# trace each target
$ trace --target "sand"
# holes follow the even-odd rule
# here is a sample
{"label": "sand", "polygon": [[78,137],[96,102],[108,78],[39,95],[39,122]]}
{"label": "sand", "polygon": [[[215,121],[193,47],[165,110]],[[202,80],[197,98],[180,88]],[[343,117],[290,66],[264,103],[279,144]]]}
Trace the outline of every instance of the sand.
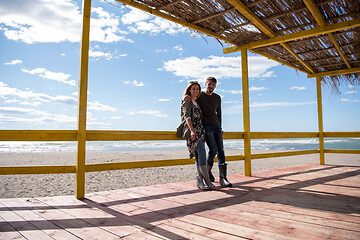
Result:
{"label": "sand", "polygon": [[[195,165],[183,165],[178,166],[151,168],[96,172],[86,173],[86,193],[150,185],[174,182],[190,181],[195,179]],[[39,175],[0,175],[0,198],[36,197],[66,195],[75,195],[75,174],[41,174]],[[75,165],[76,159],[76,152],[53,152],[51,153],[0,153],[0,166],[28,166],[51,165]],[[183,151],[144,151],[120,152],[88,152],[86,156],[86,163],[99,163],[112,162],[135,161],[155,160],[187,158],[188,154],[186,149]],[[284,167],[308,164],[319,164],[319,154],[313,154],[309,155],[304,155],[278,158],[258,159],[252,161],[252,172],[254,173],[258,171]],[[326,154],[325,158],[326,164],[360,166],[360,155],[356,154]],[[233,161],[228,163],[228,175],[240,174],[244,174],[244,161]],[[238,150],[228,150],[225,155],[239,155],[243,153]],[[218,182],[218,168],[214,167],[214,175]],[[260,151],[253,151],[254,154]]]}

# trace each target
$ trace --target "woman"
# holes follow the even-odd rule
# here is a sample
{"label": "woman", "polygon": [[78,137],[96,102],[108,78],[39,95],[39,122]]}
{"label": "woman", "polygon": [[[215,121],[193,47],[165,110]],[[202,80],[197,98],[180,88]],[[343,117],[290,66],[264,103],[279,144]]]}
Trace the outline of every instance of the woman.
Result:
{"label": "woman", "polygon": [[[200,189],[205,190],[212,189],[215,187],[209,179],[207,163],[206,159],[205,142],[205,131],[202,122],[202,115],[201,110],[199,106],[196,102],[196,99],[200,96],[201,88],[198,82],[190,82],[185,90],[184,95],[189,95],[192,101],[188,102],[182,101],[181,108],[181,118],[182,122],[185,120],[190,131],[190,137],[186,138],[187,145],[190,154],[190,158],[193,158],[195,155],[196,161],[197,174],[196,179],[196,186]],[[204,180],[207,186],[204,186]]]}

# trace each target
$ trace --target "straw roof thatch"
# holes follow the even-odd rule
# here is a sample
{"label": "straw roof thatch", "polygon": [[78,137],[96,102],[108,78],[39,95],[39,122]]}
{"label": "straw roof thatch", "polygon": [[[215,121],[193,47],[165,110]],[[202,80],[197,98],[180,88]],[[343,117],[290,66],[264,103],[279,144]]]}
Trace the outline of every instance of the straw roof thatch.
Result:
{"label": "straw roof thatch", "polygon": [[[245,48],[306,73],[311,77],[319,73],[325,73],[321,75],[323,81],[337,87],[340,83],[346,81],[358,86],[360,75],[359,71],[360,65],[360,0],[355,0],[116,0],[173,21],[195,30],[217,38],[231,46],[235,46],[239,48],[229,48],[223,50],[230,52]],[[343,74],[341,75],[333,75],[334,71]],[[328,71],[331,76],[325,76]],[[286,41],[282,37],[289,37]]]}

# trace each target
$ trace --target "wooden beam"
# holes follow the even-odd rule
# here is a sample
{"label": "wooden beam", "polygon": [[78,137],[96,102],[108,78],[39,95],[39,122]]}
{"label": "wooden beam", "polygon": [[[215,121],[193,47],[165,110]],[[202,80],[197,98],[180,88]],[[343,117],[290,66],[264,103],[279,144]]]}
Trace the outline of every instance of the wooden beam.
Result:
{"label": "wooden beam", "polygon": [[244,139],[244,162],[245,176],[251,176],[251,145],[250,122],[250,116],[249,99],[249,95],[248,72],[248,62],[247,51],[248,50],[244,49],[241,52],[241,56],[242,78],[242,86],[243,108],[243,117]]}
{"label": "wooden beam", "polygon": [[136,2],[132,0],[115,0],[122,3],[131,6],[138,9],[149,13],[162,18],[176,23],[185,27],[190,28],[199,32],[201,32],[207,35],[229,43],[234,44],[234,42],[233,42],[227,38],[210,30],[201,27],[186,21],[182,19],[177,18],[165,13],[160,11],[156,9],[151,8],[143,4]]}
{"label": "wooden beam", "polygon": [[356,73],[360,73],[360,67],[355,68],[347,69],[337,70],[331,71],[318,73],[310,74],[307,75],[308,78],[321,77],[337,75],[348,74]]}
{"label": "wooden beam", "polygon": [[314,2],[312,1],[314,0],[303,0],[303,1],[311,13],[313,17],[314,17],[316,21],[321,27],[326,25],[322,15],[321,14],[318,8]]}
{"label": "wooden beam", "polygon": [[258,17],[248,8],[245,4],[238,0],[227,0],[227,2],[236,8],[240,14],[241,14],[251,21],[256,27],[267,35],[271,37],[275,37],[276,36],[272,30]]}
{"label": "wooden beam", "polygon": [[[238,12],[245,16],[248,19],[259,29],[267,35],[272,38],[276,36],[275,32],[268,27],[264,21],[263,21],[258,17],[244,4],[241,1],[237,0],[227,0],[228,2],[238,10]],[[285,43],[281,43],[282,46],[292,55],[308,70],[312,73],[314,73],[314,71],[309,64],[308,64],[300,57],[293,51],[289,45]]]}
{"label": "wooden beam", "polygon": [[360,154],[360,150],[346,149],[325,149],[325,153],[335,153],[350,154]]}
{"label": "wooden beam", "polygon": [[157,10],[162,10],[177,4],[183,1],[184,0],[175,0],[172,2],[170,2],[159,7],[156,7]]}
{"label": "wooden beam", "polygon": [[315,73],[315,72],[310,65],[303,60],[299,55],[295,53],[291,47],[286,43],[281,43],[282,46],[292,55],[308,70],[309,70],[310,73]]}
{"label": "wooden beam", "polygon": [[277,152],[270,153],[266,153],[252,154],[251,157],[252,159],[256,159],[273,158],[289,156],[292,156],[310,154],[315,154],[319,152],[318,150],[299,150],[295,151]]}
{"label": "wooden beam", "polygon": [[339,137],[343,138],[346,137],[355,138],[359,138],[360,136],[360,131],[353,131],[349,132],[324,132],[324,137]]}
{"label": "wooden beam", "polygon": [[77,141],[77,131],[75,130],[0,130],[0,141]]}
{"label": "wooden beam", "polygon": [[303,72],[307,74],[311,73],[307,71],[294,65],[293,65],[290,63],[280,59],[276,58],[273,56],[269,54],[261,52],[255,49],[251,49],[253,50],[248,50],[250,51],[263,56],[270,59],[275,61],[283,65],[285,65],[295,69],[296,70]]}
{"label": "wooden beam", "polygon": [[86,141],[86,122],[87,100],[88,73],[89,47],[90,22],[91,6],[91,0],[84,0],[83,3],[82,35],[81,43],[80,58],[80,65],[79,88],[78,125],[78,137],[76,167],[76,198],[80,199],[84,198],[85,192],[85,163]]}
{"label": "wooden beam", "polygon": [[[326,25],[326,23],[323,18],[318,8],[314,2],[313,0],[303,0],[305,4],[313,16],[320,27],[322,27]],[[346,58],[337,41],[332,33],[329,33],[328,35],[330,39],[337,51],[340,56],[347,66],[349,68],[351,68],[351,66],[347,59]]]}
{"label": "wooden beam", "polygon": [[337,51],[342,59],[344,61],[348,68],[351,68],[351,66],[348,60],[347,60],[345,55],[341,49],[333,33],[329,33],[328,35]]}
{"label": "wooden beam", "polygon": [[223,49],[223,52],[226,54],[235,52],[240,51],[243,49],[251,49],[263,47],[277,44],[285,42],[288,42],[300,39],[329,33],[344,30],[350,28],[360,27],[360,19],[354,19],[352,20],[346,21],[334,24],[308,30],[292,34],[275,37],[246,44],[239,46],[235,46]]}
{"label": "wooden beam", "polygon": [[228,12],[230,12],[236,10],[233,6],[232,8],[230,8],[228,9],[215,14],[211,15],[208,16],[197,20],[192,22],[194,24],[204,21],[220,16],[226,14]]}
{"label": "wooden beam", "polygon": [[316,77],[316,81],[317,97],[317,103],[318,117],[318,121],[319,139],[319,145],[320,161],[320,165],[324,165],[325,164],[324,145],[324,141],[323,122],[322,101],[321,84],[321,77]]}

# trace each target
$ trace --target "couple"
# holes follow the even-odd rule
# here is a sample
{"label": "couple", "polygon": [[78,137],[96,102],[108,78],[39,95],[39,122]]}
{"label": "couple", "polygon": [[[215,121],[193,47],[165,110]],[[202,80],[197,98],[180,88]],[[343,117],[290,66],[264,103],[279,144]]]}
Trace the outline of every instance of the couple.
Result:
{"label": "couple", "polygon": [[[186,124],[190,131],[190,136],[186,140],[191,159],[195,156],[197,172],[196,181],[196,185],[199,189],[206,190],[212,189],[215,187],[212,183],[215,179],[211,172],[211,169],[214,163],[214,158],[217,153],[221,187],[232,187],[232,185],[227,179],[227,165],[225,162],[225,156],[223,146],[223,142],[221,124],[221,97],[212,91],[216,88],[217,80],[213,77],[207,77],[205,84],[206,88],[205,92],[201,92],[201,88],[198,82],[190,82],[184,93],[181,106],[181,120],[186,122]],[[206,160],[205,141],[209,148],[208,158]]]}

